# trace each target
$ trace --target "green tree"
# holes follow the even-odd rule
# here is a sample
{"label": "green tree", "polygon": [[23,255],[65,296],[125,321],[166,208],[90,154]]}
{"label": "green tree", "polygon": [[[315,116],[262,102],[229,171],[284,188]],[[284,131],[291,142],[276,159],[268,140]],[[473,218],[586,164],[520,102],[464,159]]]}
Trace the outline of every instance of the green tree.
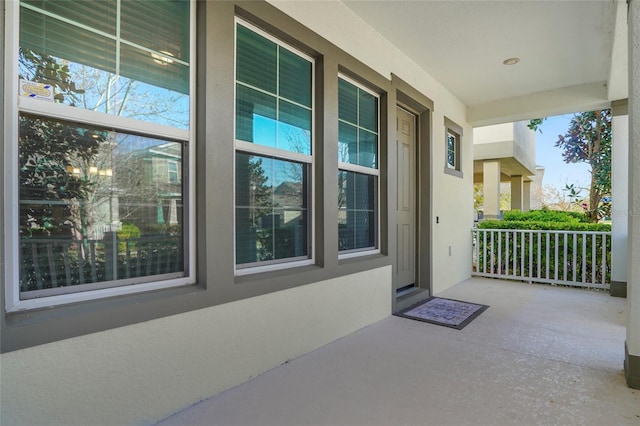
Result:
{"label": "green tree", "polygon": [[[589,190],[589,204],[586,212],[591,222],[596,222],[605,215],[608,209],[606,203],[602,203],[602,198],[611,194],[611,111],[607,109],[599,111],[592,111],[575,114],[571,121],[568,129],[564,135],[559,135],[555,145],[563,150],[563,158],[566,163],[586,162],[591,166],[591,178]],[[533,130],[539,130],[545,119],[535,119],[530,121],[528,127]]]}

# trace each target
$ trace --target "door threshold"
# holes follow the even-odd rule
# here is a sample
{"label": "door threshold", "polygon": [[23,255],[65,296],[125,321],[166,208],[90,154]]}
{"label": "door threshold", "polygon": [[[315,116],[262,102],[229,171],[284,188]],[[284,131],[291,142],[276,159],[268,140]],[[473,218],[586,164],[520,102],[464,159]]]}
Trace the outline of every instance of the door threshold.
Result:
{"label": "door threshold", "polygon": [[397,294],[394,302],[393,311],[394,313],[425,300],[430,297],[430,293],[428,290],[417,287],[413,287],[410,291],[402,295]]}

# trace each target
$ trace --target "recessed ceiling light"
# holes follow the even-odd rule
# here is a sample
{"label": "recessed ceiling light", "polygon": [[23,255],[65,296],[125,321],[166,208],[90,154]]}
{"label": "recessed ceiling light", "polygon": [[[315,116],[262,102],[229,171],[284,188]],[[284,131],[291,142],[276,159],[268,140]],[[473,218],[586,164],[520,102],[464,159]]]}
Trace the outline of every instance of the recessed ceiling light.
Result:
{"label": "recessed ceiling light", "polygon": [[516,57],[512,57],[514,58],[509,58],[503,61],[503,64],[506,65],[514,65],[518,63],[519,63],[520,59]]}

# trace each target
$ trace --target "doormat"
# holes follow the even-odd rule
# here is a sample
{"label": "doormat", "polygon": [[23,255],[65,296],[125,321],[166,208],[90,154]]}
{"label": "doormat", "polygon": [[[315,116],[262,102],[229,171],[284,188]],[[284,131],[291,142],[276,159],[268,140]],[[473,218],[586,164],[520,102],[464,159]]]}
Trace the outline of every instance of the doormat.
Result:
{"label": "doormat", "polygon": [[419,303],[397,313],[394,315],[406,318],[436,324],[461,330],[490,306],[449,299],[435,297],[431,297],[425,301]]}

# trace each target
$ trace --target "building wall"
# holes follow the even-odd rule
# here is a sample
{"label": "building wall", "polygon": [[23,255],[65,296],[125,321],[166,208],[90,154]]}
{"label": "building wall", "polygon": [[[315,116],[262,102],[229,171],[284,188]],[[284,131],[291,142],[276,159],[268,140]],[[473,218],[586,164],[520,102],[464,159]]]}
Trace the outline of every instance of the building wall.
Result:
{"label": "building wall", "polygon": [[[384,318],[391,313],[393,267],[389,264],[352,274],[314,282],[280,291],[269,292],[273,280],[263,283],[264,289],[258,296],[202,308],[201,294],[194,290],[178,300],[178,305],[192,306],[190,311],[166,300],[166,313],[175,310],[175,314],[85,334],[1,354],[2,372],[2,424],[115,424],[152,423],[195,402],[241,383],[271,368]],[[465,120],[466,108],[461,102],[396,48],[383,39],[340,2],[274,2],[274,6],[390,80],[392,72],[433,101],[435,106],[431,122],[431,164],[425,168],[431,175],[431,212],[432,292],[437,293],[470,277],[473,175],[472,130]],[[445,116],[464,129],[461,148],[463,178],[445,174]],[[229,184],[217,181],[206,174],[210,191]],[[238,293],[262,283],[246,280],[238,285]],[[215,106],[208,114],[229,110],[229,106]],[[201,238],[219,228],[212,221]],[[214,209],[219,206],[210,199],[201,208]],[[289,274],[284,280],[295,280],[299,275]],[[209,274],[210,285],[219,278]],[[140,304],[140,311],[152,305]],[[210,268],[219,266],[213,261]]]}
{"label": "building wall", "polygon": [[230,388],[283,363],[388,316],[391,308],[391,267],[378,269],[214,307],[8,353],[2,355],[2,406],[0,423],[4,425],[108,425],[142,423],[153,423],[200,400]]}

